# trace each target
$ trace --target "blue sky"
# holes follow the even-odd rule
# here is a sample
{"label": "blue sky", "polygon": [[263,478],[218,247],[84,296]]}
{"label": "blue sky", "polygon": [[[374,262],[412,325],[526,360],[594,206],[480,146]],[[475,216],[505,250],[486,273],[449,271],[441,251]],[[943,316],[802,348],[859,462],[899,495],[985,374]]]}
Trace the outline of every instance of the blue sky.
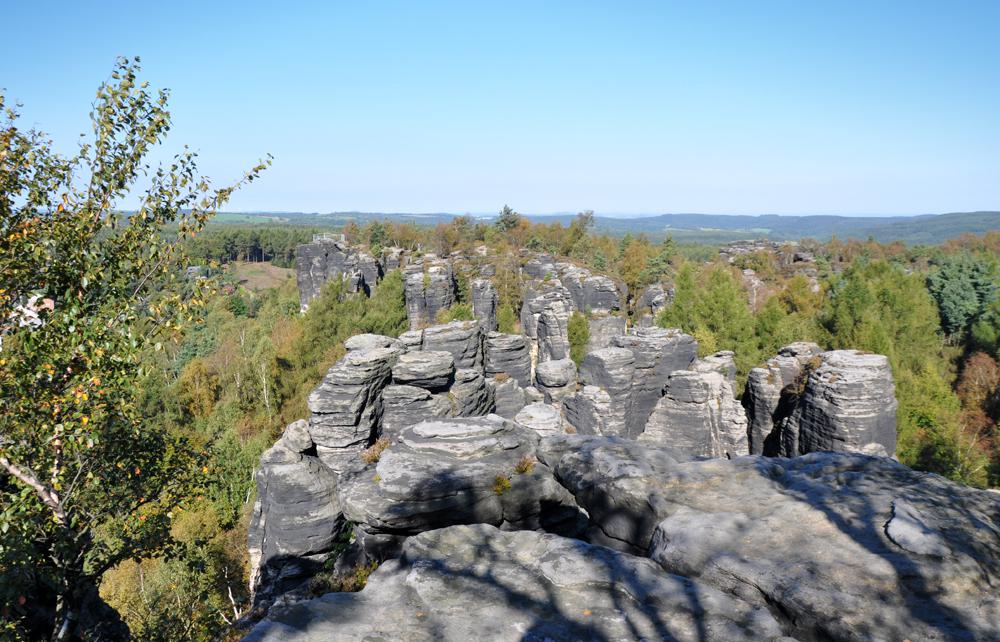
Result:
{"label": "blue sky", "polygon": [[114,3],[11,0],[5,7],[5,53],[0,62],[0,87],[23,104],[24,117],[70,147],[88,127],[87,115],[94,91],[119,54],[141,55],[146,79],[171,91],[175,122],[165,152],[187,143],[200,151],[203,171],[218,181],[232,179],[268,151],[276,160],[263,179],[235,197],[232,210],[336,211],[491,212],[506,204],[530,213],[592,209],[602,213],[661,213],[665,212],[897,214],[1000,208],[1000,2],[542,2]]}

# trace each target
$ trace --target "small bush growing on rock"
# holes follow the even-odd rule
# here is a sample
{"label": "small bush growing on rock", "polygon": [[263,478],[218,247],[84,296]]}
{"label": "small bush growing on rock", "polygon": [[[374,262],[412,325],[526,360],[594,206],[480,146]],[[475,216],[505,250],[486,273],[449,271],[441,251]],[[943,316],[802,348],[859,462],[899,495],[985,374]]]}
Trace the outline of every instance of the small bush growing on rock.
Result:
{"label": "small bush growing on rock", "polygon": [[510,379],[510,375],[506,373],[502,372],[493,375],[494,380],[498,383],[503,383]]}
{"label": "small bush growing on rock", "polygon": [[510,476],[501,473],[496,476],[492,489],[497,496],[502,495],[511,488]]}
{"label": "small bush growing on rock", "polygon": [[378,566],[376,561],[369,564],[359,564],[342,575],[334,573],[316,576],[310,580],[309,587],[310,593],[317,596],[333,592],[358,592],[364,588],[370,575]]}
{"label": "small bush growing on rock", "polygon": [[518,474],[526,474],[532,472],[537,462],[534,456],[528,455],[524,455],[517,463],[514,470]]}
{"label": "small bush growing on rock", "polygon": [[363,451],[362,450],[361,457],[362,461],[366,464],[370,464],[378,462],[383,452],[390,444],[389,440],[385,437],[381,437],[371,446]]}

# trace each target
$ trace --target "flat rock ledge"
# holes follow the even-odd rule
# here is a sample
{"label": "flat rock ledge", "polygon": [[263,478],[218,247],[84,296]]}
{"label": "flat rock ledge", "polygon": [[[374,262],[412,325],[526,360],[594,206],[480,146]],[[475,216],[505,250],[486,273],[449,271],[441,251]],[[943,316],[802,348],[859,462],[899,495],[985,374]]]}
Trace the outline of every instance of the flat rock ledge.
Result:
{"label": "flat rock ledge", "polygon": [[782,629],[770,612],[693,580],[665,573],[655,562],[559,536],[529,531],[504,532],[485,524],[451,527],[423,533],[406,541],[400,558],[385,563],[371,575],[364,590],[357,593],[333,593],[291,607],[259,623],[244,640],[248,642],[303,642],[372,640],[445,641],[667,640],[700,641],[782,640]]}

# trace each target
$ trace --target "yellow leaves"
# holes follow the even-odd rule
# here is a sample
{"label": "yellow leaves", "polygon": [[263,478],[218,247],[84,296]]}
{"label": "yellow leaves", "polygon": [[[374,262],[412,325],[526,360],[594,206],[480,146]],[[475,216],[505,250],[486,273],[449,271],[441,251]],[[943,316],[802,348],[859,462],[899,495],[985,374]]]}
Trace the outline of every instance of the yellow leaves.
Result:
{"label": "yellow leaves", "polygon": [[88,425],[89,421],[89,417],[85,416],[81,417],[81,422],[84,426]]}

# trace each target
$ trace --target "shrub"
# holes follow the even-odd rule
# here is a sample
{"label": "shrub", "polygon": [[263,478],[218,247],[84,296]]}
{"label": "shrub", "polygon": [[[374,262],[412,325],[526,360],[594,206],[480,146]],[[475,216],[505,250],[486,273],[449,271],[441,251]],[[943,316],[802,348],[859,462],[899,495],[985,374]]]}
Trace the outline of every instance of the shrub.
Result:
{"label": "shrub", "polygon": [[514,470],[518,474],[527,474],[532,472],[537,461],[533,455],[524,455],[517,463]]}
{"label": "shrub", "polygon": [[579,312],[574,312],[570,317],[568,323],[568,338],[570,345],[570,356],[579,368],[586,354],[586,347],[589,340],[589,324],[586,316]]}
{"label": "shrub", "polygon": [[384,450],[389,447],[390,442],[386,437],[381,437],[371,446],[363,451],[362,450],[361,457],[362,461],[366,464],[370,464],[378,462]]}
{"label": "shrub", "polygon": [[492,488],[493,492],[498,496],[502,495],[511,488],[511,483],[510,478],[508,475],[501,473],[496,476]]}

